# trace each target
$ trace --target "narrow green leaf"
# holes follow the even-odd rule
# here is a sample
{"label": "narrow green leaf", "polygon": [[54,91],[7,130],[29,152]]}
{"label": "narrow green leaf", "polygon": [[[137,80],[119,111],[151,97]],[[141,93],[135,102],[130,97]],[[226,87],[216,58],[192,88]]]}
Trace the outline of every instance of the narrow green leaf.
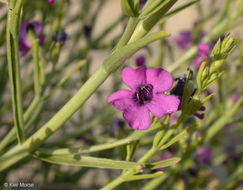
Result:
{"label": "narrow green leaf", "polygon": [[152,2],[150,6],[145,9],[144,10],[139,16],[139,19],[144,19],[150,16],[158,11],[164,7],[170,0],[156,0],[158,1],[154,1],[153,4]]}
{"label": "narrow green leaf", "polygon": [[126,181],[132,181],[136,180],[149,179],[161,176],[163,173],[164,172],[160,171],[153,174],[149,174],[139,175],[130,176],[125,178]]}
{"label": "narrow green leaf", "polygon": [[[12,105],[13,109],[13,113],[15,128],[19,143],[22,144],[25,140],[25,136],[23,124],[23,116],[22,89],[20,75],[19,61],[18,48],[18,38],[17,33],[11,33],[11,29],[17,26],[13,25],[12,26],[11,17],[12,13],[9,9],[8,15],[7,30],[6,39],[7,37],[7,54],[8,62],[9,76],[11,84]],[[13,23],[17,24],[17,21]]]}
{"label": "narrow green leaf", "polygon": [[207,96],[207,97],[202,100],[203,105],[205,103],[214,96],[214,93],[211,94]]}
{"label": "narrow green leaf", "polygon": [[131,168],[136,166],[137,164],[136,162],[118,161],[113,160],[109,159],[92,157],[88,156],[82,156],[78,154],[71,154],[71,153],[68,155],[34,155],[34,157],[47,162],[56,164],[73,166],[90,167],[97,168],[116,169],[131,169]]}
{"label": "narrow green leaf", "polygon": [[177,8],[173,10],[172,10],[166,14],[165,15],[164,17],[168,17],[172,16],[181,11],[191,6],[200,1],[201,0],[194,0],[192,1],[191,1],[182,5]]}
{"label": "narrow green leaf", "polygon": [[181,139],[189,133],[187,132],[189,131],[185,130],[183,131],[173,138],[168,142],[160,147],[160,150],[163,150],[167,148]]}
{"label": "narrow green leaf", "polygon": [[170,166],[172,166],[178,163],[181,159],[182,158],[176,157],[170,159],[157,162],[148,164],[146,164],[145,168],[148,169],[153,169],[164,168]]}

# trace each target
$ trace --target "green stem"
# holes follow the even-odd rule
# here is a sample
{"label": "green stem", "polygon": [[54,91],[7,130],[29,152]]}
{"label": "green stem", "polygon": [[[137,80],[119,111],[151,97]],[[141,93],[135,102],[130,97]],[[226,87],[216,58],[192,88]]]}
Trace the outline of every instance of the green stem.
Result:
{"label": "green stem", "polygon": [[140,139],[144,136],[161,127],[161,124],[157,123],[155,123],[151,125],[151,126],[148,130],[144,131],[134,131],[133,134],[126,138],[112,142],[111,142],[104,144],[96,145],[92,146],[88,146],[81,148],[77,148],[59,149],[57,150],[48,148],[50,149],[47,150],[42,148],[37,150],[40,152],[44,152],[46,153],[48,152],[51,154],[57,154],[61,155],[70,154],[70,152],[72,152],[78,154],[82,154],[96,152],[113,148],[127,144],[131,143]]}
{"label": "green stem", "polygon": [[[110,190],[114,188],[124,182],[128,180],[125,180],[130,178],[128,177],[130,177],[137,173],[137,167],[138,167],[140,166],[136,166],[124,173],[113,181],[105,186],[100,190]],[[159,150],[153,147],[146,153],[146,154],[139,159],[138,163],[145,164],[147,160],[151,158],[151,157]]]}
{"label": "green stem", "polygon": [[116,47],[116,49],[118,49],[122,47],[127,44],[127,43],[131,37],[133,33],[135,28],[138,21],[137,18],[131,17],[130,17],[126,28],[121,38]]}
{"label": "green stem", "polygon": [[19,144],[22,144],[25,140],[24,128],[23,115],[22,95],[20,74],[19,61],[18,35],[18,30],[20,14],[20,11],[22,7],[22,0],[18,0],[15,5],[15,1],[10,1],[8,12],[7,27],[6,35],[7,47],[7,54],[9,70],[9,75],[11,83],[12,99],[13,114],[15,127],[18,139]]}
{"label": "green stem", "polygon": [[[12,128],[4,138],[1,142],[0,145],[0,152],[2,152],[9,144],[15,140],[16,131],[15,133],[15,127],[12,127]],[[27,122],[34,111],[39,104],[40,103],[40,99],[39,97],[35,97],[26,111],[25,110],[24,117],[24,123],[26,123]],[[23,127],[26,129],[29,127],[25,126]]]}
{"label": "green stem", "polygon": [[40,96],[41,90],[40,81],[40,77],[39,60],[39,39],[37,38],[35,38],[35,33],[34,35],[33,31],[29,31],[28,34],[28,38],[30,42],[32,47],[31,48],[32,55],[34,64],[34,88],[35,96]]}
{"label": "green stem", "polygon": [[158,150],[158,148],[154,147],[152,147],[143,157],[139,159],[138,163],[145,164]]}
{"label": "green stem", "polygon": [[162,7],[162,8],[146,19],[144,20],[139,21],[135,30],[129,41],[129,43],[130,43],[139,39],[148,33],[156,24],[168,11],[177,1],[178,0],[171,0]]}

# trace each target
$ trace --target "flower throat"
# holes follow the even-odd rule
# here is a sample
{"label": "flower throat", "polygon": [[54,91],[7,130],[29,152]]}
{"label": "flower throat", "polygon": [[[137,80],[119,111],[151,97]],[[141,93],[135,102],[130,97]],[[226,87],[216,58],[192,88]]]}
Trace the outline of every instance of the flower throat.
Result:
{"label": "flower throat", "polygon": [[136,103],[141,106],[141,105],[145,105],[144,104],[151,101],[153,97],[153,86],[150,84],[145,84],[147,85],[142,85],[136,88],[136,92],[133,94],[133,98]]}

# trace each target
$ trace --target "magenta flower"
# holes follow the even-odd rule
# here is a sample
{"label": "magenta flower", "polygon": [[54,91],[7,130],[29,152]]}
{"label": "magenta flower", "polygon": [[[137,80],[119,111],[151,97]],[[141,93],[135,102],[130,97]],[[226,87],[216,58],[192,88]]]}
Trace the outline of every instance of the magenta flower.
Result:
{"label": "magenta flower", "polygon": [[112,103],[114,107],[119,110],[123,111],[123,117],[130,127],[136,130],[145,130],[149,128],[151,123],[150,112],[157,117],[163,117],[168,114],[176,112],[180,103],[180,101],[176,96],[172,95],[167,95],[162,92],[170,90],[173,84],[173,80],[171,75],[166,71],[162,69],[147,69],[146,66],[141,66],[136,69],[131,68],[127,67],[122,71],[121,75],[123,82],[132,90],[120,90],[110,95],[107,100],[108,103]]}
{"label": "magenta flower", "polygon": [[[198,54],[199,56],[194,59],[193,63],[195,67],[196,68],[198,69],[199,68],[201,63],[204,59],[208,58],[209,54],[209,45],[205,44],[199,44],[198,49]],[[208,65],[208,61],[207,59],[206,65]]]}
{"label": "magenta flower", "polygon": [[36,35],[39,39],[39,44],[42,45],[44,44],[45,36],[42,34],[40,34],[42,30],[42,27],[40,23],[35,21],[30,21],[26,22],[22,22],[21,24],[19,36],[19,55],[22,56],[26,55],[29,50],[30,50],[31,46],[30,42],[29,42],[27,34],[28,32],[28,30],[33,30]]}
{"label": "magenta flower", "polygon": [[47,2],[52,4],[56,1],[54,0],[48,0],[49,1]]}

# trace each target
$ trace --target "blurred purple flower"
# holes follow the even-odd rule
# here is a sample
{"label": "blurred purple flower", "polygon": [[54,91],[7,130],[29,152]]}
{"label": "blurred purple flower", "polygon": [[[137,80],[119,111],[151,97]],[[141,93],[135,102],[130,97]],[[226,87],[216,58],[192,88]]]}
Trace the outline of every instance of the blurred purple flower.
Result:
{"label": "blurred purple flower", "polygon": [[166,71],[160,68],[156,69],[147,69],[146,66],[141,66],[136,69],[131,68],[127,67],[122,71],[121,75],[123,82],[132,90],[120,90],[110,95],[107,100],[108,103],[112,103],[114,107],[119,110],[123,111],[123,116],[125,120],[132,129],[139,130],[145,130],[149,128],[151,123],[150,112],[157,117],[163,117],[168,114],[176,112],[181,101],[176,96],[163,94],[163,92],[170,90],[173,84],[173,80],[171,75]]}
{"label": "blurred purple flower", "polygon": [[42,45],[44,44],[45,36],[42,34],[40,34],[42,30],[42,27],[40,23],[35,21],[29,21],[27,22],[22,22],[21,24],[19,36],[19,55],[22,56],[26,55],[29,50],[30,50],[31,46],[30,42],[29,42],[27,34],[29,30],[32,30],[36,35],[39,39],[39,44]]}
{"label": "blurred purple flower", "polygon": [[52,40],[56,42],[62,44],[60,45],[64,45],[67,38],[69,38],[68,34],[67,34],[63,31],[57,31],[53,37],[52,35]]}
{"label": "blurred purple flower", "polygon": [[191,31],[187,30],[180,32],[178,38],[177,36],[174,40],[177,45],[182,49],[187,49],[187,48],[189,45],[192,39],[192,35]]}
{"label": "blurred purple flower", "polygon": [[54,0],[48,0],[49,1],[47,2],[52,4],[56,1]]}
{"label": "blurred purple flower", "polygon": [[185,30],[181,31],[177,37],[175,39],[174,37],[174,42],[182,49],[184,50],[188,48],[188,47],[192,42],[192,44],[196,44],[200,43],[202,39],[205,35],[205,34],[203,31],[199,30],[198,32],[198,29],[200,29],[200,21],[195,21],[191,30]]}
{"label": "blurred purple flower", "polygon": [[139,66],[137,67],[144,65],[145,65],[146,59],[144,55],[139,55],[141,56],[136,57],[135,63],[136,61],[136,66]]}
{"label": "blurred purple flower", "polygon": [[243,95],[239,95],[238,93],[234,91],[234,93],[233,91],[230,95],[230,98],[235,104]]}
{"label": "blurred purple flower", "polygon": [[[198,49],[198,57],[195,58],[193,62],[193,63],[195,67],[196,68],[198,69],[199,68],[202,61],[205,61],[203,60],[209,57],[209,45],[205,44],[199,44]],[[207,59],[206,65],[208,65],[208,61]]]}
{"label": "blurred purple flower", "polygon": [[211,163],[211,151],[208,147],[202,146],[200,147],[196,150],[196,158],[197,162],[201,165],[206,165]]}

